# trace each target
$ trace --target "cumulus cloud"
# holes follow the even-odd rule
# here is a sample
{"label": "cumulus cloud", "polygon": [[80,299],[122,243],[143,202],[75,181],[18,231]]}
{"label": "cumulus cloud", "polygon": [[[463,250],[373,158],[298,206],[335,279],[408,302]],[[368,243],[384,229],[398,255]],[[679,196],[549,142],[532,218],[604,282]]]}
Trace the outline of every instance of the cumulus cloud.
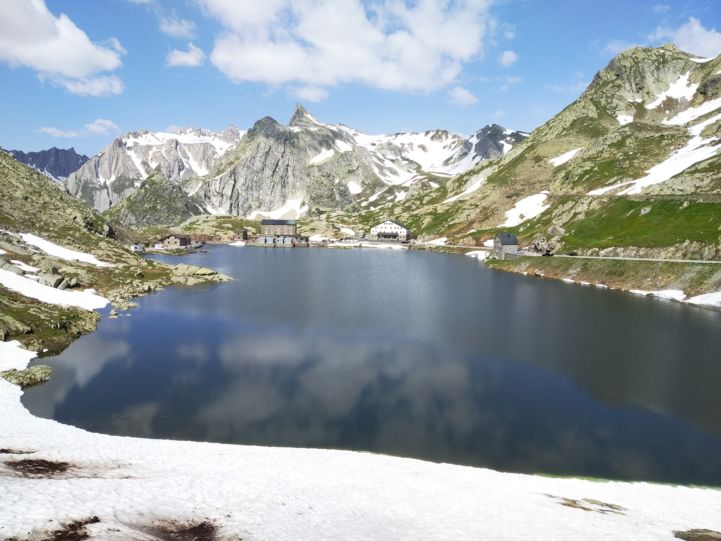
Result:
{"label": "cumulus cloud", "polygon": [[96,119],[95,121],[85,124],[82,129],[64,129],[48,126],[41,127],[37,131],[55,138],[77,138],[86,137],[94,135],[106,135],[112,133],[116,133],[120,130],[115,123],[107,119]]}
{"label": "cumulus cloud", "polygon": [[295,87],[291,89],[293,95],[298,99],[302,101],[317,102],[321,101],[328,96],[328,91],[322,88],[313,86],[304,86],[300,87]]}
{"label": "cumulus cloud", "polygon": [[476,104],[478,101],[477,97],[473,94],[467,89],[463,87],[459,86],[455,86],[448,91],[448,95],[451,103],[455,105],[463,107],[467,107]]}
{"label": "cumulus cloud", "polygon": [[171,50],[166,59],[166,65],[174,67],[193,67],[201,65],[204,61],[205,57],[205,53],[199,48],[192,43],[188,43],[188,50],[184,51],[176,49]]}
{"label": "cumulus cloud", "polygon": [[299,87],[324,88],[338,84],[355,82],[386,90],[429,91],[451,84],[462,70],[463,64],[482,54],[484,37],[489,24],[488,11],[490,0],[420,0],[411,4],[390,0],[368,3],[358,0],[267,0],[263,2],[228,2],[224,0],[198,0],[205,14],[217,19],[226,29],[216,38],[210,61],[234,82],[252,81],[270,84],[295,84]]}
{"label": "cumulus cloud", "polygon": [[706,29],[697,18],[690,17],[687,22],[677,28],[672,28],[664,26],[658,27],[651,37],[651,41],[658,42],[665,40],[670,40],[680,48],[689,53],[704,57],[714,57],[721,54],[721,33],[714,28]]}
{"label": "cumulus cloud", "polygon": [[195,29],[195,24],[193,21],[182,19],[178,19],[174,17],[164,17],[160,19],[160,30],[164,33],[171,36],[185,38],[190,38],[193,36]]}
{"label": "cumulus cloud", "polygon": [[504,67],[509,67],[513,65],[518,61],[519,57],[517,53],[511,50],[506,50],[501,53],[498,59],[499,63]]}
{"label": "cumulus cloud", "polygon": [[112,121],[107,119],[98,119],[94,121],[85,125],[85,128],[89,133],[102,135],[107,134],[113,132],[117,132],[119,129],[117,125]]}
{"label": "cumulus cloud", "polygon": [[41,78],[63,86],[71,93],[96,96],[119,94],[124,88],[121,80],[116,75],[99,75],[105,72],[115,71],[121,64],[121,55],[125,52],[117,39],[111,38],[105,45],[92,42],[84,31],[79,28],[64,14],[56,16],[48,10],[44,0],[3,0],[0,4],[0,59],[12,66],[23,66],[35,70]]}

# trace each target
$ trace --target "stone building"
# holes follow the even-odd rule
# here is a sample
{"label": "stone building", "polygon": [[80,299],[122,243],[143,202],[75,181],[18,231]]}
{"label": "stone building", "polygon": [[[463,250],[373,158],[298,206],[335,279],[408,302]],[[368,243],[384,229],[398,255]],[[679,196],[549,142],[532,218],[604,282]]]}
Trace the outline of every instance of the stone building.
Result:
{"label": "stone building", "polygon": [[391,220],[387,220],[371,228],[370,232],[372,236],[380,240],[392,240],[405,241],[409,240],[411,235],[410,230],[400,223]]}

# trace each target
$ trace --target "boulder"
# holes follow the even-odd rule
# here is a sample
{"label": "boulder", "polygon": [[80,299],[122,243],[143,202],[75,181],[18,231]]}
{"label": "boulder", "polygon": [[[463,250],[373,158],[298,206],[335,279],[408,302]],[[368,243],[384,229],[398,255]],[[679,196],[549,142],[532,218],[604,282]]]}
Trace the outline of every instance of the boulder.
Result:
{"label": "boulder", "polygon": [[22,370],[12,369],[0,373],[3,378],[9,382],[19,386],[23,389],[46,382],[49,380],[53,373],[53,368],[47,365],[38,365]]}

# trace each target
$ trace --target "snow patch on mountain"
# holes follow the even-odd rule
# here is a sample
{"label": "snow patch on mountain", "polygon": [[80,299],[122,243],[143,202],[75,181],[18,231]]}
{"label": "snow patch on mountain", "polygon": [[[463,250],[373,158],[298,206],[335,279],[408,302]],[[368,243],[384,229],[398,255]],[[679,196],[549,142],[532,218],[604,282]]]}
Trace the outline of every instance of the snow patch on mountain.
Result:
{"label": "snow patch on mountain", "polygon": [[25,243],[35,247],[50,255],[69,261],[77,261],[87,263],[99,267],[112,267],[112,264],[98,260],[95,256],[82,252],[66,248],[29,233],[23,233],[19,235]]}
{"label": "snow patch on mountain", "polygon": [[685,74],[680,76],[676,82],[671,84],[667,90],[657,95],[655,100],[644,107],[649,110],[655,109],[663,103],[667,98],[671,98],[679,100],[682,99],[689,101],[693,98],[698,88],[698,84],[693,83],[689,83],[690,71]]}
{"label": "snow patch on mountain", "polygon": [[499,227],[514,227],[522,223],[539,215],[551,206],[550,205],[543,205],[548,197],[548,191],[544,191],[537,194],[532,195],[522,199],[515,204],[513,208],[506,212],[506,221]]}
{"label": "snow patch on mountain", "polygon": [[648,170],[645,176],[637,180],[620,183],[590,191],[587,195],[603,195],[623,187],[628,187],[619,194],[621,195],[630,195],[639,194],[646,187],[664,182],[681,173],[690,167],[715,155],[719,149],[716,144],[718,137],[705,138],[700,135],[706,127],[721,120],[721,113],[696,125],[689,128],[689,132],[692,137],[685,146],[673,152],[667,159]]}
{"label": "snow patch on mountain", "polygon": [[583,147],[579,148],[573,149],[567,152],[549,160],[549,161],[555,168],[568,162],[576,156],[579,152],[583,150]]}

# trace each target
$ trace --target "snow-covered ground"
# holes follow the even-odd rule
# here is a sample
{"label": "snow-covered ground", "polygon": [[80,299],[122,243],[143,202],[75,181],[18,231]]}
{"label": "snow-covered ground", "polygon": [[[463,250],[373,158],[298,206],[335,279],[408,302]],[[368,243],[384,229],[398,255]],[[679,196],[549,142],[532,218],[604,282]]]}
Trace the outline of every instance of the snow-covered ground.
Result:
{"label": "snow-covered ground", "polygon": [[95,256],[82,252],[66,248],[29,233],[23,233],[19,235],[25,243],[36,247],[48,254],[68,261],[77,261],[87,263],[99,267],[110,267],[114,265],[98,260]]}
{"label": "snow-covered ground", "polygon": [[465,255],[482,261],[483,260],[487,258],[489,254],[489,251],[485,250],[473,250],[475,251],[466,252]]}
{"label": "snow-covered ground", "polygon": [[104,307],[108,304],[108,300],[96,294],[94,290],[87,289],[83,291],[65,290],[58,289],[39,283],[35,280],[0,269],[0,285],[8,289],[27,297],[51,304],[77,307],[89,310],[99,309]]}
{"label": "snow-covered ground", "polygon": [[649,291],[641,290],[633,289],[635,290],[630,290],[630,292],[637,295],[646,296],[651,296],[666,299],[680,301],[684,301],[686,298],[686,294],[681,290],[665,290]]}
{"label": "snow-covered ground", "polygon": [[576,156],[579,152],[583,150],[583,147],[579,148],[573,149],[556,157],[549,160],[549,161],[555,168],[568,162]]}
{"label": "snow-covered ground", "polygon": [[[603,482],[501,473],[489,470],[347,451],[257,447],[128,438],[94,434],[49,420],[33,417],[20,403],[20,388],[0,379],[0,442],[3,449],[29,454],[0,454],[0,538],[38,539],[72,521],[97,517],[100,521],[85,527],[92,538],[105,540],[150,539],[145,533],[163,523],[197,524],[204,521],[216,525],[219,539],[351,539],[518,540],[535,539],[574,540],[674,540],[673,531],[706,528],[721,530],[721,490],[640,483]],[[7,463],[25,459],[66,462],[69,470],[58,474],[24,475],[15,472]],[[0,370],[24,367],[33,355],[12,341],[0,343]]]}
{"label": "snow-covered ground", "polygon": [[544,205],[549,193],[545,191],[524,198],[517,202],[512,209],[506,212],[506,221],[499,227],[513,227],[522,223],[539,215],[551,206],[549,205]]}

